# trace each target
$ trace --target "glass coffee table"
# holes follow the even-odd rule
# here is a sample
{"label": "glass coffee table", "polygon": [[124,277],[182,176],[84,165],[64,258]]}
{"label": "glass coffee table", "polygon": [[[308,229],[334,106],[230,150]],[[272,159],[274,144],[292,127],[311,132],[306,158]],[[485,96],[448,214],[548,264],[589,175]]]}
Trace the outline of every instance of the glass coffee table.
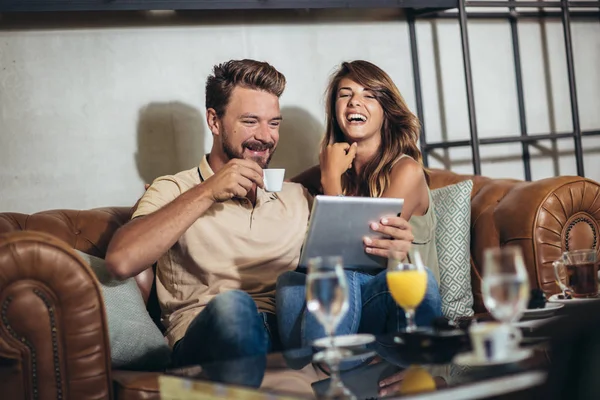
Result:
{"label": "glass coffee table", "polygon": [[[368,343],[361,342],[347,347],[353,354],[340,365],[342,381],[357,399],[399,398],[464,399],[500,398],[534,390],[544,384],[549,363],[547,353],[547,342],[542,338],[526,334],[522,347],[525,351],[520,355],[504,362],[492,363],[479,362],[468,357],[470,349],[468,337],[465,332],[459,330],[447,333],[437,332],[398,333],[376,337]],[[161,399],[171,400],[232,398],[255,399],[307,399],[322,398],[330,383],[327,366],[311,362],[313,355],[321,349],[311,347],[270,354],[266,356],[227,360],[182,369],[172,370],[160,378]]]}

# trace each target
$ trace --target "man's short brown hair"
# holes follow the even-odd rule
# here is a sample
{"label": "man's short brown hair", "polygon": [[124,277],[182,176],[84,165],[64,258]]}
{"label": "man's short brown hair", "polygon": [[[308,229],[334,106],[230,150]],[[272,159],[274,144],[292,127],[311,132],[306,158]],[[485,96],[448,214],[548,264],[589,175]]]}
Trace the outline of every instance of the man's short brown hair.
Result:
{"label": "man's short brown hair", "polygon": [[212,75],[207,78],[205,91],[206,95],[206,108],[213,108],[218,116],[222,117],[229,102],[232,91],[237,86],[251,89],[264,91],[280,97],[285,88],[286,80],[284,75],[268,63],[247,59],[242,60],[232,60],[214,66]]}

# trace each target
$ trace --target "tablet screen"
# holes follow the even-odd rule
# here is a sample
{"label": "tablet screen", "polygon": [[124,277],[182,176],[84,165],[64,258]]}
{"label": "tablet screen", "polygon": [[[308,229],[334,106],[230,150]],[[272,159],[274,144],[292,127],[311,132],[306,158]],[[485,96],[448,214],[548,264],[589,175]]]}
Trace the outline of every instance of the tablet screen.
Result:
{"label": "tablet screen", "polygon": [[335,255],[342,256],[345,269],[384,269],[387,262],[386,258],[370,255],[364,251],[363,237],[377,237],[382,235],[369,229],[372,222],[378,222],[384,217],[398,216],[401,212],[404,200],[395,198],[350,197],[320,195],[315,197],[309,222],[308,231],[301,254],[299,266],[306,267],[309,259],[313,257]]}

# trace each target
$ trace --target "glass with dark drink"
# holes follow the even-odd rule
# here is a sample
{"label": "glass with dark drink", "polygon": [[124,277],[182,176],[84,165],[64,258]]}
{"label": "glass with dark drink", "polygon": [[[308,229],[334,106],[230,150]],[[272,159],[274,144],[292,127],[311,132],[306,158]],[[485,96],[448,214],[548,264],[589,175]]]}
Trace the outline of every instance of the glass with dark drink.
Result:
{"label": "glass with dark drink", "polygon": [[598,296],[598,262],[596,250],[576,250],[574,251],[566,252],[562,254],[561,258],[553,263],[556,280],[564,295],[568,291],[574,298],[589,298]]}

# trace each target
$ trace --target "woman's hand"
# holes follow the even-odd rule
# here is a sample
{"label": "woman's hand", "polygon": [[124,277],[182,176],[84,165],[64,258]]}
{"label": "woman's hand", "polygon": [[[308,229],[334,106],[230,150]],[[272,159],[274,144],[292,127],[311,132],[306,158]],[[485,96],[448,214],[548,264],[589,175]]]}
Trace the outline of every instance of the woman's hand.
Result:
{"label": "woman's hand", "polygon": [[329,144],[326,149],[320,153],[321,184],[322,184],[324,194],[329,195],[336,195],[341,194],[341,177],[346,171],[352,167],[352,163],[356,155],[357,147],[356,143],[350,144],[343,142]]}
{"label": "woman's hand", "polygon": [[372,223],[370,227],[374,231],[380,233],[389,238],[377,238],[365,237],[363,240],[365,247],[365,251],[369,254],[389,258],[393,252],[395,257],[400,256],[402,260],[405,258],[412,245],[414,238],[411,225],[403,217],[387,217],[381,219],[380,223]]}

